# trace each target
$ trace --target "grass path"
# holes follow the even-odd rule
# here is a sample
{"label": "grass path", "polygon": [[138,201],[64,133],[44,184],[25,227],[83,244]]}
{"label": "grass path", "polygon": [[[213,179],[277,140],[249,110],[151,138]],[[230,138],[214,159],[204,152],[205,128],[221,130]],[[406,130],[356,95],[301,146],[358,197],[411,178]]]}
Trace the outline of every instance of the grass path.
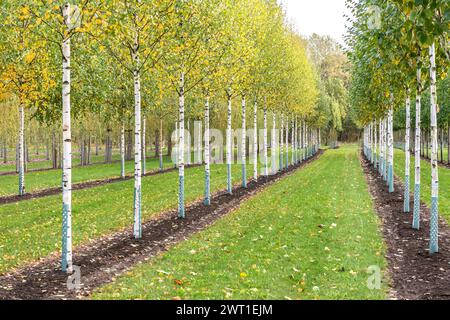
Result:
{"label": "grass path", "polygon": [[[74,166],[72,170],[72,182],[75,183],[85,182],[109,178],[120,177],[120,170],[121,164],[116,162],[117,163],[105,164],[97,164],[81,167]],[[32,192],[49,188],[57,187],[61,185],[61,170],[49,170],[51,171],[31,172],[25,173],[25,187],[27,192]],[[0,176],[0,196],[7,196],[17,194],[18,175],[8,175],[6,176]],[[159,159],[155,158],[147,159],[147,172],[159,169]],[[134,173],[134,161],[127,161],[125,165],[125,171],[127,175]],[[164,169],[172,166],[171,158],[166,156],[163,160]]]}
{"label": "grass path", "polygon": [[[29,170],[46,169],[52,167],[52,160],[45,160],[27,162],[27,167]],[[16,169],[16,165],[11,163],[5,164],[1,161],[4,159],[0,159],[0,173],[5,172],[14,172]],[[99,164],[105,161],[105,155],[91,155],[91,164]],[[78,154],[74,152],[73,157],[73,167],[80,165],[80,158]],[[112,161],[116,161],[120,160],[120,154],[114,154],[112,157]],[[11,161],[15,161],[15,157],[14,159],[7,159]],[[44,156],[41,156],[41,160],[42,158]]]}
{"label": "grass path", "polygon": [[319,160],[268,188],[242,204],[238,209],[209,228],[149,262],[138,266],[112,284],[102,288],[91,297],[97,299],[307,299],[386,299],[385,290],[368,290],[366,269],[373,264],[385,268],[384,247],[378,228],[379,222],[374,211],[360,163],[356,146],[345,146],[339,149],[327,151]]}
{"label": "grass path", "polygon": [[[23,264],[49,255],[60,250],[61,234],[61,197],[58,195],[10,204],[0,206],[0,274]],[[90,189],[73,191],[73,235],[74,245],[81,244],[100,236],[131,226],[133,222],[133,179]],[[178,172],[171,172],[160,175],[144,177],[142,196],[143,208],[142,213],[144,219],[166,210],[177,208]],[[203,197],[204,187],[204,167],[199,167],[186,170],[186,202],[192,202]],[[212,192],[226,189],[226,166],[214,164],[211,168],[211,184]],[[241,180],[241,165],[233,165],[233,182],[238,184]],[[247,170],[249,178],[252,170]]]}

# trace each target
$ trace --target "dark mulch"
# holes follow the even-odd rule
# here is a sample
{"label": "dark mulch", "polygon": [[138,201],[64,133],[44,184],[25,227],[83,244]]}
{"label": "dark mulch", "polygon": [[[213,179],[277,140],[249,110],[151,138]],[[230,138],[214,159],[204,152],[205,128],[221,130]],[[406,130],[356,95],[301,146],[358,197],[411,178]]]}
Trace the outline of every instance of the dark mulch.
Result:
{"label": "dark mulch", "polygon": [[[22,196],[17,195],[0,197],[0,205],[33,199],[40,198],[53,195],[60,194],[62,191],[61,187],[56,187],[42,190],[31,193],[27,193]],[[129,175],[124,178],[117,177],[100,180],[90,181],[82,183],[72,184],[72,190],[79,190],[97,187],[112,183],[121,182],[129,180],[134,179],[134,175]],[[158,170],[152,171],[145,174],[144,177],[152,176],[166,173],[178,170],[177,168],[168,168],[170,169]],[[184,167],[189,168],[201,166],[201,164],[197,164],[193,165],[187,165]]]}
{"label": "dark mulch", "polygon": [[[369,190],[374,200],[376,210],[382,221],[382,230],[387,248],[388,272],[391,282],[391,295],[393,299],[410,300],[446,300],[450,298],[450,230],[446,222],[442,218],[439,225],[440,253],[431,255],[428,250],[429,244],[429,225],[430,209],[422,202],[421,209],[421,227],[419,231],[412,229],[412,214],[403,213],[403,200],[404,188],[403,183],[395,178],[395,193],[389,193],[384,181],[373,168],[368,161],[361,157],[361,161],[369,186]],[[410,207],[413,208],[413,195],[410,199]]]}
{"label": "dark mulch", "polygon": [[240,187],[235,187],[232,196],[222,191],[214,196],[211,206],[204,206],[201,202],[197,202],[186,208],[186,219],[178,219],[176,211],[163,213],[143,224],[143,238],[137,241],[133,237],[132,230],[127,230],[99,239],[94,240],[89,244],[74,249],[74,264],[81,267],[82,286],[79,292],[67,290],[67,275],[59,270],[59,256],[54,255],[39,262],[8,274],[0,276],[0,299],[78,299],[88,296],[95,288],[110,282],[115,278],[140,262],[145,261],[189,237],[193,234],[206,228],[238,206],[241,202],[257,193],[266,186],[279,180],[293,171],[317,159],[323,152],[319,152],[316,156],[296,166],[275,175],[250,182],[247,189]]}

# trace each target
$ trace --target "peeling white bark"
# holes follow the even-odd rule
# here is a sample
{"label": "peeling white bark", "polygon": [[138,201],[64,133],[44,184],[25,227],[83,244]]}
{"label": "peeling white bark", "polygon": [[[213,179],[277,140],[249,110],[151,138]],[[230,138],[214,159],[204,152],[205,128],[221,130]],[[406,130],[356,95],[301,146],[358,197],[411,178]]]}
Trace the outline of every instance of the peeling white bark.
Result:
{"label": "peeling white bark", "polygon": [[[71,219],[72,209],[72,157],[71,134],[71,103],[70,99],[71,87],[71,67],[70,62],[71,55],[70,38],[65,38],[62,43],[63,76],[62,83],[63,124],[62,122],[63,136],[63,162],[62,187],[63,209],[63,215],[65,215],[63,223],[63,238],[63,255],[65,255],[65,261],[62,261],[64,269],[69,273],[73,273],[72,258],[72,223]],[[70,9],[70,4],[64,4],[62,11],[63,17],[65,24],[67,27],[71,24]]]}

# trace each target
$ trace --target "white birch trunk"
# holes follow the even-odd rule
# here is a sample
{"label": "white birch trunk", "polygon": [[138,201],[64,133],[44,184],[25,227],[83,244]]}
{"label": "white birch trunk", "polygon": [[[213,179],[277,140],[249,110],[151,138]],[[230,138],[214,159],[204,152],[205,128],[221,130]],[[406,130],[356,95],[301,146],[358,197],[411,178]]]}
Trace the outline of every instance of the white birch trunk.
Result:
{"label": "white birch trunk", "polygon": [[232,181],[231,168],[233,152],[232,147],[232,103],[231,94],[228,94],[227,115],[227,128],[226,149],[227,171],[227,185],[228,193],[232,195],[232,188],[233,190]]}
{"label": "white birch trunk", "polygon": [[184,163],[185,143],[184,128],[185,104],[184,87],[185,75],[182,71],[180,78],[179,99],[179,161],[178,165],[179,171],[179,189],[178,210],[178,214],[180,218],[185,218],[184,193],[184,171],[185,167]]}
{"label": "white birch trunk", "polygon": [[379,162],[379,173],[382,174],[383,170],[383,161],[384,157],[383,152],[383,120],[381,119],[379,119],[379,158],[378,156]]}
{"label": "white birch trunk", "polygon": [[430,116],[431,138],[431,206],[430,229],[430,253],[436,253],[439,251],[438,240],[439,235],[438,234],[439,223],[438,206],[439,185],[438,172],[438,141],[437,118],[437,103],[436,80],[435,44],[433,43],[429,50],[430,62],[430,89],[431,93],[430,98]]}
{"label": "white birch trunk", "polygon": [[405,182],[404,205],[404,212],[410,212],[410,155],[410,131],[411,123],[410,125],[411,120],[410,113],[411,102],[410,97],[410,92],[408,88],[407,92],[406,105],[406,119],[405,142]]}
{"label": "white birch trunk", "polygon": [[159,150],[159,170],[162,171],[163,169],[163,121],[164,120],[160,119],[159,137],[160,141],[159,142],[160,145]]}
{"label": "white birch trunk", "polygon": [[289,118],[290,117],[286,116],[286,120],[285,133],[286,134],[285,139],[285,168],[288,169],[289,165],[289,125],[290,123]]}
{"label": "white birch trunk", "polygon": [[141,211],[142,213],[141,202],[142,196],[141,191],[142,167],[141,130],[141,96],[140,73],[138,69],[139,62],[138,47],[138,39],[136,36],[134,47],[133,59],[136,66],[134,73],[134,85],[135,107],[135,168],[134,177],[135,175],[134,184],[134,226],[133,230],[135,239],[139,239],[142,237],[141,218]]}
{"label": "white birch trunk", "polygon": [[274,175],[277,171],[277,160],[278,162],[277,156],[277,152],[276,147],[277,149],[276,142],[276,115],[274,111],[273,113],[272,126],[272,130],[271,134],[272,134],[271,148],[272,168],[272,175]]}
{"label": "white birch trunk", "polygon": [[388,140],[389,150],[389,170],[390,174],[389,179],[389,192],[394,192],[394,156],[393,135],[393,107],[392,105],[389,111],[389,136]]}
{"label": "white birch trunk", "polygon": [[211,202],[210,197],[210,114],[209,97],[206,97],[205,104],[205,132],[204,136],[205,140],[204,154],[205,162],[205,195],[204,204],[209,206]]}
{"label": "white birch trunk", "polygon": [[120,137],[121,136],[120,150],[121,160],[121,178],[125,178],[125,126],[122,122]]}
{"label": "white birch trunk", "polygon": [[279,151],[280,149],[279,160],[279,171],[282,171],[284,166],[283,162],[284,162],[284,141],[284,114],[281,114],[281,118],[280,133],[280,144]]}
{"label": "white birch trunk", "polygon": [[264,120],[263,118],[264,124],[263,143],[264,163],[264,176],[267,177],[268,175],[268,138],[267,133],[268,135],[267,124],[267,112],[266,99],[265,97],[264,108]]}
{"label": "white birch trunk", "polygon": [[186,128],[189,133],[189,138],[187,142],[185,153],[186,153],[185,157],[186,161],[186,164],[189,165],[191,164],[191,143],[190,126],[190,121],[188,117],[187,124],[187,128]]}
{"label": "white birch trunk", "polygon": [[[71,76],[70,61],[71,55],[70,42],[70,38],[65,38],[62,43],[63,76],[62,83],[63,124],[62,122],[63,136],[63,150],[62,187],[63,209],[63,228],[62,251],[62,270],[71,273],[73,272],[72,259],[72,223],[71,219],[72,207],[72,161],[71,130],[71,103],[70,99],[71,83]],[[70,10],[70,4],[65,4],[62,10],[63,18],[67,27],[71,24]]]}
{"label": "white birch trunk", "polygon": [[378,144],[377,143],[377,120],[374,120],[373,125],[373,155],[374,159],[373,159],[375,167],[376,170],[378,164],[378,160],[377,153],[378,155],[377,148]]}
{"label": "white birch trunk", "polygon": [[247,188],[246,167],[246,102],[245,97],[242,97],[242,135],[241,140],[242,152],[241,156],[242,166],[242,187]]}
{"label": "white birch trunk", "polygon": [[421,162],[420,164],[421,156],[420,157],[421,149],[421,92],[422,88],[421,81],[421,70],[419,67],[417,70],[417,78],[416,105],[415,128],[415,175],[414,198],[413,225],[413,228],[418,230],[420,227],[420,189],[421,179],[420,175],[421,171]]}
{"label": "white birch trunk", "polygon": [[257,114],[258,108],[256,99],[255,100],[254,105],[254,109],[253,130],[253,138],[254,136],[253,143],[253,178],[256,182],[258,179],[258,131],[257,118]]}
{"label": "white birch trunk", "polygon": [[294,165],[295,163],[295,151],[296,153],[295,145],[296,147],[295,140],[295,124],[294,117],[292,117],[291,124],[291,130],[292,128],[291,137],[291,165]]}
{"label": "white birch trunk", "polygon": [[25,164],[24,131],[24,108],[23,104],[20,104],[19,109],[19,135],[18,154],[19,184],[19,188],[18,192],[19,196],[23,196],[25,193]]}
{"label": "white birch trunk", "polygon": [[146,173],[146,117],[143,117],[142,126],[142,147],[141,145],[142,152],[141,150],[142,156],[142,175],[145,175]]}

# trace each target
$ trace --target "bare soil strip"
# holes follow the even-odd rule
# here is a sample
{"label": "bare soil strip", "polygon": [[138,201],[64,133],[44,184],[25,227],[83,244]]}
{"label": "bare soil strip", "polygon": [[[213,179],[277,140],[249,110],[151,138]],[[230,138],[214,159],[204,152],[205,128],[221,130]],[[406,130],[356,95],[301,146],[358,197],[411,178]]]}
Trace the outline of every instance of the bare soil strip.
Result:
{"label": "bare soil strip", "polygon": [[11,299],[80,299],[87,296],[96,288],[112,281],[118,276],[128,270],[139,262],[146,261],[196,233],[206,228],[223,216],[229,213],[247,199],[253,196],[269,185],[280,180],[287,175],[319,158],[323,152],[321,150],[317,155],[298,165],[290,167],[289,169],[267,178],[261,177],[257,182],[251,181],[246,189],[239,187],[235,187],[232,195],[222,192],[215,194],[211,206],[205,206],[200,200],[186,208],[186,219],[178,219],[176,211],[165,212],[151,219],[143,224],[143,238],[139,240],[134,240],[131,228],[100,239],[93,240],[90,244],[76,248],[74,252],[74,264],[81,267],[81,288],[78,292],[67,290],[67,275],[59,270],[59,255],[55,255],[11,273],[0,276],[0,300]]}
{"label": "bare soil strip", "polygon": [[[42,190],[31,193],[26,193],[25,195],[21,196],[16,195],[0,197],[0,205],[33,199],[40,198],[53,195],[60,194],[62,191],[61,187],[56,187]],[[80,190],[102,186],[107,184],[121,182],[133,179],[135,175],[128,175],[124,178],[117,177],[115,178],[111,178],[100,180],[90,181],[81,183],[73,184],[72,186],[72,190]],[[152,176],[166,173],[178,170],[177,168],[170,168],[168,169],[160,170],[156,170],[146,173],[144,177]],[[187,165],[184,167],[191,168],[201,166],[199,163],[194,165]]]}
{"label": "bare soil strip", "polygon": [[[442,218],[439,224],[440,250],[438,254],[430,255],[428,250],[429,242],[429,225],[430,209],[422,202],[421,207],[421,227],[419,231],[412,229],[412,213],[408,214],[403,212],[403,204],[404,184],[395,178],[395,193],[389,193],[385,183],[376,170],[361,155],[361,163],[368,181],[369,189],[374,201],[375,208],[382,222],[382,231],[387,248],[388,276],[391,281],[391,295],[392,299],[409,300],[445,300],[450,299],[450,230],[446,222]],[[413,208],[413,195],[410,195],[410,207]]]}

